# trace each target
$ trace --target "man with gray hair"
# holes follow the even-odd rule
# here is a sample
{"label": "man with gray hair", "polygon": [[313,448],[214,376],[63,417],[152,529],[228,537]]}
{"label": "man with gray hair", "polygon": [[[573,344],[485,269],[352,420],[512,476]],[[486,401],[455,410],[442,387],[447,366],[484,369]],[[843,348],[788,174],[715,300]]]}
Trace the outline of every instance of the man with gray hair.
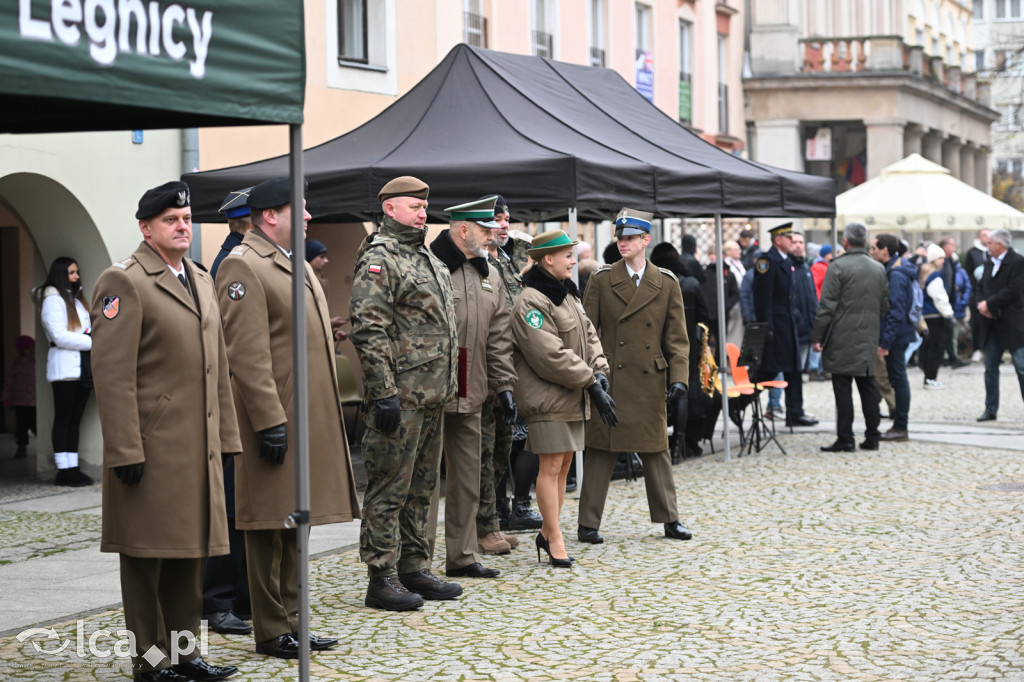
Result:
{"label": "man with gray hair", "polygon": [[1014,250],[1010,233],[1003,228],[992,232],[988,248],[991,258],[985,265],[979,286],[977,309],[982,318],[982,345],[984,349],[986,398],[984,411],[977,421],[996,420],[999,404],[999,369],[1003,351],[1009,351],[1016,371],[1022,395],[1024,399],[1024,257]]}
{"label": "man with gray hair", "polygon": [[879,427],[880,419],[878,391],[873,378],[879,346],[880,321],[889,308],[888,286],[885,268],[866,253],[867,229],[862,223],[849,223],[845,229],[843,243],[844,253],[833,261],[826,273],[812,333],[813,350],[822,352],[823,369],[831,374],[837,414],[837,439],[833,444],[820,447],[823,452],[854,452],[852,384],[856,380],[866,424],[865,439],[859,446],[865,450],[877,450],[880,437]]}

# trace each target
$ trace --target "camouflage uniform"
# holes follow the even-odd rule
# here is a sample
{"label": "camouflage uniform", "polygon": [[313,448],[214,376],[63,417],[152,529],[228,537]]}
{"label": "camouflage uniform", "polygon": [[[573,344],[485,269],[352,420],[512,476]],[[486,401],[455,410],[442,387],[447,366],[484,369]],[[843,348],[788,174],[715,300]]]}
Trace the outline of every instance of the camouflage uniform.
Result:
{"label": "camouflage uniform", "polygon": [[[478,535],[482,536],[500,529],[496,508],[497,502],[496,491],[505,472],[513,443],[513,427],[504,423],[501,413],[501,407],[496,394],[490,394],[483,406],[481,417],[481,467],[480,498],[476,522]],[[497,258],[488,255],[488,262],[499,274],[504,285],[507,306],[510,311],[522,288],[522,279],[512,259],[499,246]],[[529,247],[528,243],[515,240],[515,244],[524,244]]]}
{"label": "camouflage uniform", "polygon": [[[442,445],[442,427],[445,404],[456,396],[458,348],[453,290],[448,270],[425,246],[425,232],[387,217],[379,232],[369,235],[357,254],[350,308],[352,328],[349,338],[356,347],[363,376],[364,396],[368,409],[362,448],[367,477],[360,537],[360,558],[366,563],[371,577],[410,573],[429,567],[426,525],[430,499],[435,487]],[[398,395],[401,407],[399,428],[389,435],[376,430],[374,401]]]}

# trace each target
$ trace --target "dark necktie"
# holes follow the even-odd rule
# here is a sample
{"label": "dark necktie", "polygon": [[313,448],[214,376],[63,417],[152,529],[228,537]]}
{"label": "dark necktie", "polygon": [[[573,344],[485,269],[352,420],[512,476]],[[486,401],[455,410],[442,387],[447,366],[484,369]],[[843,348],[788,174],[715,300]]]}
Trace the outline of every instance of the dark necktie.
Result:
{"label": "dark necktie", "polygon": [[181,283],[184,287],[190,298],[195,298],[192,297],[192,293],[185,276],[183,273],[177,274],[177,278]]}
{"label": "dark necktie", "polygon": [[639,283],[640,276],[637,272],[632,275],[632,280],[635,286],[638,286],[638,281]]}

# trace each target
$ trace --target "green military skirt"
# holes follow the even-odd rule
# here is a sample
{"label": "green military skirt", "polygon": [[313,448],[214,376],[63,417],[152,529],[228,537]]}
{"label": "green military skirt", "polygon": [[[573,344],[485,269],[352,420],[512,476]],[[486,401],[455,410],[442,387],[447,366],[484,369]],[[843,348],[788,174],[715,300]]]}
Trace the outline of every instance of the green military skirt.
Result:
{"label": "green military skirt", "polygon": [[525,446],[526,450],[538,454],[549,454],[580,451],[584,449],[585,443],[584,420],[570,422],[548,421],[535,421],[529,422],[529,429]]}

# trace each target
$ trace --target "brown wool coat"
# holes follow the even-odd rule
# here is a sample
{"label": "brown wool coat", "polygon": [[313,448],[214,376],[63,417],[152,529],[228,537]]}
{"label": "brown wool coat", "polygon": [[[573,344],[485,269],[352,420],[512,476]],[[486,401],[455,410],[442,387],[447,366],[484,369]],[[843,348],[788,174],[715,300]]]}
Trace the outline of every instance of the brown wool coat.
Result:
{"label": "brown wool coat", "polygon": [[[130,258],[114,264],[101,275],[94,290],[92,363],[104,443],[102,552],[117,552],[141,558],[200,558],[229,552],[221,454],[241,449],[229,382],[224,340],[212,277],[185,259],[185,263],[198,306],[157,253],[143,243]],[[114,475],[113,467],[145,462],[144,477],[138,485],[126,486]]]}
{"label": "brown wool coat", "polygon": [[688,383],[689,348],[681,290],[674,275],[648,262],[639,286],[633,284],[623,261],[597,271],[589,279],[583,301],[587,315],[597,329],[610,369],[608,377],[619,420],[618,427],[610,428],[597,418],[590,419],[586,426],[586,442],[588,446],[614,452],[620,451],[650,453],[667,449],[666,388],[672,382]]}
{"label": "brown wool coat", "polygon": [[[242,444],[242,454],[236,458],[236,526],[243,530],[282,529],[285,518],[295,510],[295,473],[294,384],[292,347],[291,260],[257,228],[247,233],[242,243],[223,260],[218,271],[217,285]],[[359,508],[337,385],[335,353],[326,298],[311,267],[303,262],[306,274],[306,314],[311,525],[345,522],[359,517]],[[271,466],[259,457],[258,431],[288,423],[288,452],[282,466]]]}

